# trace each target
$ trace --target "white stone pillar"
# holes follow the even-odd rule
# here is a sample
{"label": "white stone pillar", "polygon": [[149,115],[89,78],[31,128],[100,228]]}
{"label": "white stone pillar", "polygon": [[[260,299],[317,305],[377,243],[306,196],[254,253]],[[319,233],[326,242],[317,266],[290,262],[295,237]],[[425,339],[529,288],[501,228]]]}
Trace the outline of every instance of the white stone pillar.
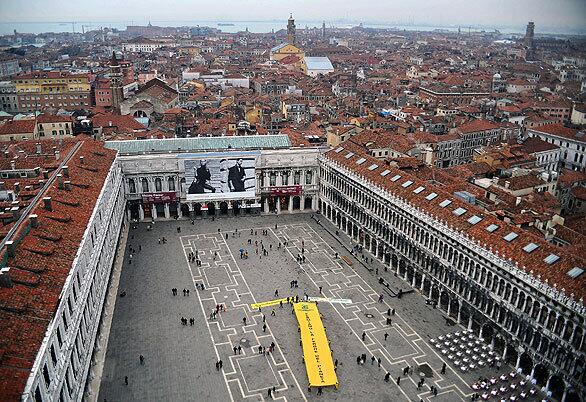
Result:
{"label": "white stone pillar", "polygon": [[280,214],[281,210],[281,204],[280,206],[281,201],[280,197],[275,198],[277,199],[276,204],[277,214]]}
{"label": "white stone pillar", "polygon": [[157,211],[155,204],[151,204],[151,209],[152,219],[156,219],[158,218]]}
{"label": "white stone pillar", "polygon": [[177,211],[178,217],[179,219],[183,218],[182,210],[181,208],[181,204],[179,203],[177,203]]}
{"label": "white stone pillar", "polygon": [[170,218],[170,214],[169,205],[168,203],[165,203],[164,208],[164,215],[166,219],[168,219]]}
{"label": "white stone pillar", "polygon": [[145,216],[144,217],[144,212],[143,205],[141,204],[139,204],[139,220],[144,220]]}
{"label": "white stone pillar", "polygon": [[292,212],[293,210],[293,196],[290,195],[289,197],[288,206],[288,212]]}
{"label": "white stone pillar", "polygon": [[264,211],[265,213],[269,212],[269,198],[267,197],[265,197],[264,204]]}

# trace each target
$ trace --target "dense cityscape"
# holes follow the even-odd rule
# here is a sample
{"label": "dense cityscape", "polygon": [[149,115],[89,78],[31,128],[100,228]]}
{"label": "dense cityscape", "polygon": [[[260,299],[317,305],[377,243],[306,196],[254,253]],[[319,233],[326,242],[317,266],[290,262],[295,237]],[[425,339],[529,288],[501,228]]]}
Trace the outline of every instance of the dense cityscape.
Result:
{"label": "dense cityscape", "polygon": [[228,34],[221,23],[208,26],[129,25],[124,29],[74,25],[65,32],[28,33],[16,31],[0,37],[0,213],[0,401],[256,401],[260,400],[501,401],[586,401],[586,274],[586,36],[541,33],[539,24],[528,20],[524,35],[463,26],[430,30],[335,26],[331,23],[300,27],[292,14],[283,16],[282,28],[262,33],[246,29]]}

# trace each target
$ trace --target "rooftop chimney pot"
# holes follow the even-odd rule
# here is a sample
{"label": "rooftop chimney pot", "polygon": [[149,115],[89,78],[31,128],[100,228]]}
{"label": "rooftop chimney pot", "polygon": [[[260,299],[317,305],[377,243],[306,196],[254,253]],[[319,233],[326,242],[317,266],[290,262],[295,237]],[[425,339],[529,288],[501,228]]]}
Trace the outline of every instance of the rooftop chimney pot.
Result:
{"label": "rooftop chimney pot", "polygon": [[63,165],[62,172],[64,177],[69,177],[69,170],[67,165],[65,165],[64,167]]}
{"label": "rooftop chimney pot", "polygon": [[15,246],[13,241],[9,240],[10,241],[6,241],[5,245],[6,247],[6,251],[9,257],[14,257],[15,253]]}
{"label": "rooftop chimney pot", "polygon": [[10,273],[10,269],[9,267],[5,267],[5,268],[0,269],[0,287],[11,288],[13,287],[12,280],[11,282],[9,271]]}
{"label": "rooftop chimney pot", "polygon": [[35,228],[38,227],[38,215],[36,214],[32,214],[28,216],[30,217],[29,218],[31,227]]}
{"label": "rooftop chimney pot", "polygon": [[52,201],[51,197],[45,197],[43,198],[44,206],[45,210],[52,211]]}

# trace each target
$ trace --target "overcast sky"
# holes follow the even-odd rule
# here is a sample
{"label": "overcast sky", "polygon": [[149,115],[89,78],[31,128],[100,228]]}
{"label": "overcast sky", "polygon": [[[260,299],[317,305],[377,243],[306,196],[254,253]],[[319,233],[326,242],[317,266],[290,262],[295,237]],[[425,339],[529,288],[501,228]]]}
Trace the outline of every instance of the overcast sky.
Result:
{"label": "overcast sky", "polygon": [[204,0],[0,0],[0,22],[104,21],[110,22],[125,21],[187,21],[220,20],[254,21],[278,19],[285,20],[291,11],[299,21],[328,21],[345,20],[371,22],[406,23],[448,25],[472,25],[490,27],[522,27],[530,20],[535,20],[538,32],[540,27],[586,29],[586,0]]}

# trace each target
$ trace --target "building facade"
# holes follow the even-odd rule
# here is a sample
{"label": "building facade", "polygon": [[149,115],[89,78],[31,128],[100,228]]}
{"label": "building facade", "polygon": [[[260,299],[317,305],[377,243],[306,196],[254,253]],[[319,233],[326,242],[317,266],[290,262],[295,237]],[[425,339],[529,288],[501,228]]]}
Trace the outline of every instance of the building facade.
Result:
{"label": "building facade", "polygon": [[67,72],[55,71],[46,72],[44,71],[31,72],[33,73],[21,74],[15,77],[12,81],[15,85],[18,98],[19,112],[30,112],[44,109],[45,108],[66,109],[70,110],[75,109],[83,109],[91,106],[91,86],[89,80],[88,74],[72,74]]}
{"label": "building facade", "polygon": [[560,124],[549,124],[543,126],[530,129],[526,132],[528,137],[535,137],[560,147],[561,151],[560,166],[571,170],[586,171],[586,143],[585,132],[566,127]]}
{"label": "building facade", "polygon": [[[414,289],[418,290],[455,322],[473,331],[501,354],[503,360],[520,369],[560,400],[565,400],[569,393],[584,395],[585,342],[584,303],[575,299],[582,296],[583,266],[573,267],[571,257],[560,270],[554,277],[544,278],[546,271],[537,270],[536,250],[546,246],[533,239],[517,240],[522,250],[514,259],[496,243],[510,245],[519,235],[502,222],[493,223],[479,212],[469,211],[467,206],[453,207],[459,201],[426,184],[419,185],[399,171],[381,166],[375,159],[358,154],[357,150],[340,148],[319,157],[320,173],[320,210],[323,215],[384,263]],[[549,250],[539,255],[542,265],[551,266],[563,259]]]}
{"label": "building facade", "polygon": [[[107,147],[118,150],[124,180],[128,218],[135,220],[149,220],[163,218],[188,218],[193,219],[204,216],[235,215],[257,213],[277,213],[318,210],[318,170],[317,157],[323,150],[317,147],[292,148],[287,135],[262,135],[263,136],[189,138],[164,140],[145,140],[145,148],[134,148],[136,141],[111,141],[106,143]],[[228,193],[224,196],[209,201],[195,200],[187,194],[190,183],[186,173],[186,161],[205,159],[209,161],[213,156],[229,160],[250,156],[252,152],[255,158],[254,177],[254,192],[250,194]],[[176,151],[169,154],[167,147]]]}

